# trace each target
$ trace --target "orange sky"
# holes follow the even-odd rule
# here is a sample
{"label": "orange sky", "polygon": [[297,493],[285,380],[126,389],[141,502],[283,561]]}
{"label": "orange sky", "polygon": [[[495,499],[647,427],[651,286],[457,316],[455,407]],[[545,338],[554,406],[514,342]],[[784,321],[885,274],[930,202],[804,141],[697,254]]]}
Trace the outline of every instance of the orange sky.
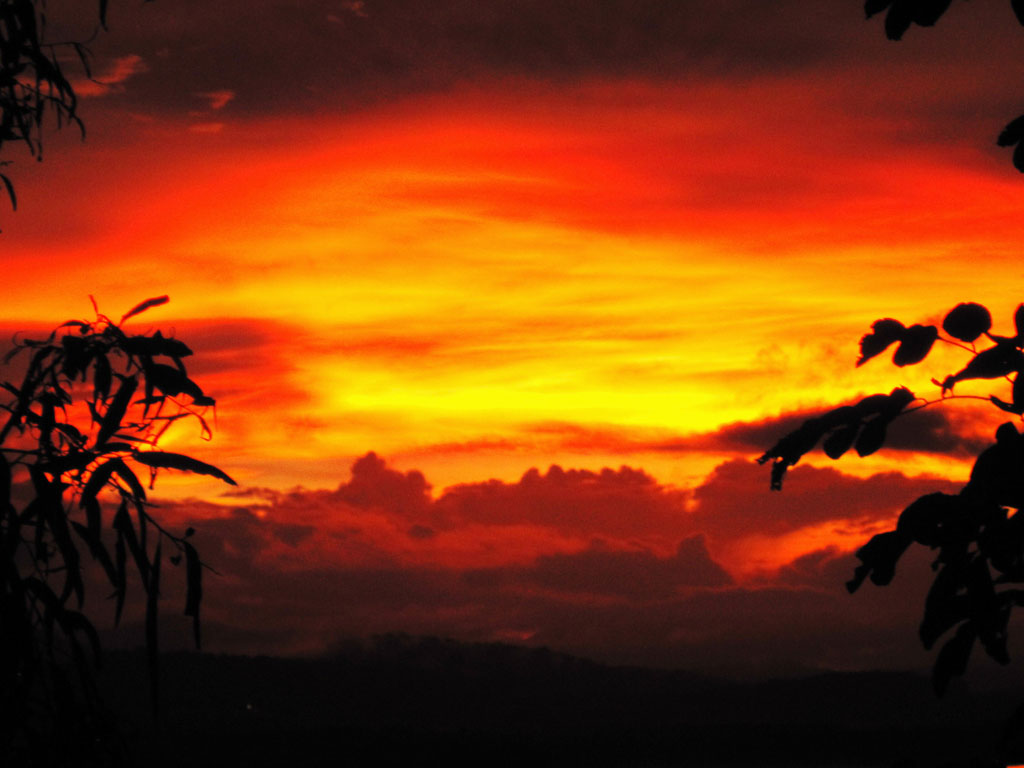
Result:
{"label": "orange sky", "polygon": [[[396,568],[540,567],[541,559],[597,552],[644,553],[664,565],[689,536],[703,535],[712,563],[743,584],[771,582],[802,554],[847,552],[888,522],[903,502],[868,493],[861,506],[780,527],[715,522],[706,499],[733,471],[752,500],[793,519],[829,498],[828,485],[808,477],[818,497],[801,496],[796,473],[782,496],[768,494],[767,471],[728,462],[753,459],[772,441],[770,420],[901,385],[932,395],[930,380],[960,366],[944,349],[920,369],[896,370],[883,358],[856,370],[857,341],[877,317],[934,323],[960,300],[985,302],[1003,328],[1017,305],[1023,183],[991,138],[1013,113],[995,84],[976,85],[984,61],[957,69],[955,55],[977,49],[978,26],[961,16],[966,32],[937,28],[892,47],[856,15],[806,18],[813,3],[784,2],[760,42],[776,55],[729,61],[730,50],[749,50],[751,31],[707,39],[704,58],[687,63],[657,41],[658,61],[630,65],[628,27],[616,66],[592,63],[585,30],[561,58],[505,62],[455,41],[451,61],[402,38],[393,7],[335,2],[332,25],[344,30],[376,19],[420,68],[376,71],[371,49],[327,75],[338,97],[301,102],[302,82],[257,90],[231,70],[173,90],[175,54],[154,46],[161,30],[177,41],[171,15],[145,17],[132,8],[125,37],[111,24],[106,88],[88,85],[82,112],[92,131],[85,144],[55,136],[44,164],[12,166],[21,209],[2,215],[6,289],[0,324],[12,331],[90,315],[89,293],[113,316],[148,296],[169,293],[172,302],[131,321],[136,329],[171,329],[195,348],[195,377],[218,401],[216,440],[207,446],[183,431],[168,444],[220,465],[244,486],[271,490],[337,488],[358,458],[373,450],[391,471],[423,473],[422,511],[396,520],[386,505],[289,505],[276,496],[262,498],[268,520],[336,531],[359,527],[361,539],[320,537],[300,561]],[[441,513],[456,486],[517,494],[529,469],[554,465],[595,473],[583,484],[603,499],[601,468],[633,467],[665,507],[650,521],[636,520],[637,496],[615,497],[621,527],[599,517],[573,527],[517,512],[504,522]],[[835,465],[854,486],[883,470],[964,478],[968,464],[947,461],[922,438],[921,448]],[[232,519],[211,483],[164,477],[168,498],[200,497],[221,504],[204,514]],[[820,24],[822,39],[849,37],[833,57],[801,50],[809,23]],[[991,125],[956,112],[957,98],[987,96]],[[453,2],[439,13],[439,35],[466,10]],[[532,637],[529,623],[499,630]],[[1002,27],[993,33],[999,45],[1015,40]],[[929,480],[891,480],[926,489]]]}

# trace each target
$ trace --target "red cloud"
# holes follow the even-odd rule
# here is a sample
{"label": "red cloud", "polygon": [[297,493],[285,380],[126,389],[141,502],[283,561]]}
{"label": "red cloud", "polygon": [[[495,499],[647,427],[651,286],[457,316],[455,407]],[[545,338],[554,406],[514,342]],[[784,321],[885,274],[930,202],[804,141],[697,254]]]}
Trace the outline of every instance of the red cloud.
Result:
{"label": "red cloud", "polygon": [[[517,483],[492,482],[455,486],[434,499],[422,473],[395,471],[373,453],[356,461],[351,478],[334,490],[250,491],[250,506],[227,508],[201,503],[167,505],[162,511],[175,521],[194,520],[196,546],[222,576],[207,575],[204,610],[210,651],[317,652],[343,637],[395,631],[479,640],[514,639],[611,661],[748,673],[929,663],[918,647],[914,630],[930,574],[928,551],[914,548],[889,588],[866,587],[851,597],[842,586],[854,568],[851,554],[832,549],[794,553],[795,559],[765,579],[737,584],[708,551],[704,537],[730,540],[756,532],[780,535],[823,520],[872,519],[891,514],[916,493],[949,487],[944,481],[888,475],[858,480],[831,470],[798,467],[783,494],[769,492],[765,468],[742,462],[725,462],[693,493],[694,511],[685,511],[686,495],[635,469],[529,471]],[[176,594],[179,569],[168,569],[167,595]],[[187,626],[182,625],[181,639],[168,638],[168,646],[187,642]]]}
{"label": "red cloud", "polygon": [[696,508],[692,521],[694,527],[715,539],[736,539],[754,534],[777,536],[820,523],[851,521],[865,523],[894,520],[899,511],[922,494],[938,491],[957,493],[959,485],[937,477],[908,477],[897,472],[880,473],[865,479],[845,475],[835,469],[800,466],[791,471],[784,492],[769,492],[769,469],[756,463],[737,459],[720,464],[694,493]]}

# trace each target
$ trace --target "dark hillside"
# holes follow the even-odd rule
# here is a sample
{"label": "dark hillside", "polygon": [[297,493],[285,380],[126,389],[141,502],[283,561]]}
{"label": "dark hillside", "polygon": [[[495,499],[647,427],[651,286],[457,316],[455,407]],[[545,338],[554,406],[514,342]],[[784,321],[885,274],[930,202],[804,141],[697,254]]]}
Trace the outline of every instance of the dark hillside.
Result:
{"label": "dark hillside", "polygon": [[464,644],[441,639],[386,636],[365,644],[351,643],[325,659],[256,658],[185,653],[167,655],[163,664],[162,723],[158,732],[153,729],[143,686],[144,662],[141,654],[116,652],[107,659],[105,678],[108,700],[126,715],[126,735],[136,755],[152,766],[407,765],[430,759],[453,765],[522,766],[526,765],[695,766],[738,765],[883,766],[905,756],[945,760],[971,756],[991,740],[1014,702],[1006,695],[973,695],[962,685],[938,702],[925,678],[905,673],[833,673],[802,679],[756,683],[718,681],[678,672],[611,667],[547,651],[499,644]]}

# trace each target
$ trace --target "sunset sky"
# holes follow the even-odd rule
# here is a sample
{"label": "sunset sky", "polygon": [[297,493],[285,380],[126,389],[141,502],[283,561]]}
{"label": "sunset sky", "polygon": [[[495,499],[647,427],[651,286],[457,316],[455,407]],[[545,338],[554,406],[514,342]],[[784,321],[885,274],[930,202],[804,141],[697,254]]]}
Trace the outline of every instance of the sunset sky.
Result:
{"label": "sunset sky", "polygon": [[[90,293],[114,317],[145,297],[168,294],[172,301],[128,322],[139,332],[160,328],[193,346],[192,374],[218,402],[213,442],[183,428],[166,444],[224,468],[242,488],[228,497],[217,483],[167,475],[158,484],[169,520],[197,525],[197,545],[222,576],[208,581],[206,613],[212,650],[291,653],[319,651],[346,636],[393,631],[542,644],[603,659],[750,674],[930,663],[915,636],[927,573],[927,553],[915,554],[893,587],[846,595],[852,551],[922,493],[955,489],[996,422],[970,408],[927,409],[893,436],[893,449],[864,460],[809,457],[774,494],[756,456],[814,411],[903,384],[929,398],[964,358],[943,348],[917,368],[895,369],[884,356],[856,369],[857,341],[880,316],[933,324],[961,300],[985,303],[1005,332],[1021,299],[1024,181],[994,137],[1024,106],[1024,33],[1006,3],[955,3],[935,29],[914,28],[894,44],[856,0],[543,1],[123,0],[111,4],[109,30],[94,42],[96,82],[78,80],[88,138],[50,132],[41,165],[11,147],[19,210],[0,209],[3,337],[91,315]],[[55,40],[89,36],[92,22],[63,15],[68,1],[52,4]]]}

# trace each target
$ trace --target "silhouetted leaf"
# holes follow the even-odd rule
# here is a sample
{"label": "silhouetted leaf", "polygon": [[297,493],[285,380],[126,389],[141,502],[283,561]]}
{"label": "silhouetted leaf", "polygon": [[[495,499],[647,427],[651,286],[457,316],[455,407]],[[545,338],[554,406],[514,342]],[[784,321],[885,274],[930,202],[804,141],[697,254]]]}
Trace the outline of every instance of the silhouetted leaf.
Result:
{"label": "silhouetted leaf", "polygon": [[118,375],[121,383],[100,425],[95,444],[97,448],[101,447],[120,427],[128,406],[138,384],[137,378],[131,377],[126,377]]}
{"label": "silhouetted leaf", "polygon": [[13,185],[8,177],[4,174],[0,174],[0,183],[2,183],[11,202],[12,210],[17,210],[17,199]]}
{"label": "silhouetted leaf", "polygon": [[889,531],[874,536],[856,552],[856,557],[863,563],[855,569],[854,577],[846,585],[849,592],[854,593],[868,576],[874,584],[882,586],[891,582],[897,561],[910,544],[910,539],[897,531]]}
{"label": "silhouetted leaf", "polygon": [[56,430],[61,432],[75,443],[80,445],[83,441],[83,436],[79,430],[73,424],[57,423],[53,425]]}
{"label": "silhouetted leaf", "polygon": [[[115,541],[115,567],[116,579],[114,585],[115,608],[114,625],[118,626],[123,610],[127,585],[126,550],[124,532],[115,528],[117,535]],[[126,507],[123,501],[121,507]]]}
{"label": "silhouetted leaf", "polygon": [[971,379],[989,379],[1002,377],[1024,368],[1024,355],[1012,343],[1003,342],[980,352],[975,355],[961,371],[947,379],[950,384]]}
{"label": "silhouetted leaf", "polygon": [[919,636],[925,649],[930,650],[938,639],[953,627],[968,618],[970,611],[969,599],[964,593],[966,580],[963,560],[958,560],[942,566],[932,583],[925,601],[924,617],[919,628]]}
{"label": "silhouetted leaf", "polygon": [[150,298],[141,302],[131,309],[121,317],[119,324],[123,324],[127,319],[143,312],[152,307],[166,304],[169,300],[168,295],[158,297]]}
{"label": "silhouetted leaf", "polygon": [[99,492],[110,479],[114,470],[113,460],[109,460],[92,471],[91,475],[81,491],[79,503],[84,508],[89,501],[95,502]]}
{"label": "silhouetted leaf", "polygon": [[184,615],[193,617],[193,629],[195,646],[198,651],[201,647],[200,628],[200,608],[202,597],[202,566],[195,548],[188,542],[183,542],[186,560],[186,576],[187,580],[186,603]]}
{"label": "silhouetted leaf", "polygon": [[189,356],[193,354],[192,350],[184,343],[176,339],[163,337],[162,332],[158,331],[151,336],[139,335],[130,337],[123,342],[123,348],[130,354],[138,356],[163,356],[178,358]]}
{"label": "silhouetted leaf", "polygon": [[1024,136],[1024,114],[1013,120],[1005,126],[997,139],[998,146],[1006,147],[1018,144]]}
{"label": "silhouetted leaf", "polygon": [[901,367],[921,362],[928,354],[938,336],[938,330],[933,326],[926,326],[915,324],[906,329],[902,340],[893,357],[893,363]]}
{"label": "silhouetted leaf", "polygon": [[220,469],[214,466],[180,454],[174,453],[154,451],[138,451],[133,458],[140,463],[153,468],[168,468],[212,476],[222,480],[232,485],[238,485],[235,481]]}
{"label": "silhouetted leaf", "polygon": [[954,338],[967,343],[972,343],[984,333],[991,329],[992,321],[989,311],[982,305],[975,303],[961,303],[947,314],[942,325],[944,331]]}
{"label": "silhouetted leaf", "polygon": [[101,539],[97,536],[92,535],[88,527],[76,521],[70,521],[71,526],[87,545],[93,558],[99,562],[105,573],[109,581],[112,585],[116,584],[117,578],[117,572],[108,552]]}
{"label": "silhouetted leaf", "polygon": [[830,459],[838,459],[852,446],[860,427],[859,421],[836,430],[829,434],[823,442],[822,449]]}
{"label": "silhouetted leaf", "polygon": [[77,611],[66,611],[63,617],[66,631],[73,636],[75,632],[85,634],[91,648],[96,666],[101,666],[102,662],[102,652],[101,643],[98,635],[94,627],[85,615]]}
{"label": "silhouetted leaf", "polygon": [[890,40],[899,40],[912,23],[913,13],[913,0],[893,0],[886,16],[884,24],[886,35]]}
{"label": "silhouetted leaf", "polygon": [[1019,415],[1024,412],[1024,408],[1020,408],[1012,403],[1008,403],[993,395],[989,397],[992,403],[1002,410],[1011,413]]}
{"label": "silhouetted leaf", "polygon": [[887,423],[883,418],[875,418],[865,424],[856,440],[855,449],[859,456],[865,457],[874,453],[881,448],[884,443],[886,435]]}
{"label": "silhouetted leaf", "polygon": [[151,565],[146,552],[141,547],[125,503],[122,503],[113,520],[113,526],[119,535],[119,540],[123,541],[128,551],[132,556],[144,584],[148,584]]}
{"label": "silhouetted leaf", "polygon": [[177,368],[159,363],[152,363],[145,368],[146,385],[152,384],[166,395],[174,397],[184,392],[192,398],[203,398],[203,393],[201,389]]}
{"label": "silhouetted leaf", "polygon": [[948,9],[952,0],[916,0],[913,6],[913,21],[920,26],[933,26],[938,20]]}
{"label": "silhouetted leaf", "polygon": [[159,664],[158,603],[160,583],[161,548],[162,541],[158,541],[146,586],[147,598],[146,602],[145,623],[146,649],[148,665],[152,708],[155,718],[159,713]]}
{"label": "silhouetted leaf", "polygon": [[976,636],[976,631],[971,623],[966,622],[960,626],[955,635],[941,649],[934,665],[932,679],[935,691],[938,696],[943,696],[952,677],[961,675],[965,672],[967,664]]}
{"label": "silhouetted leaf", "polygon": [[119,458],[113,458],[110,463],[114,464],[114,471],[128,486],[136,502],[143,501],[146,499],[145,491],[137,477],[131,469]]}
{"label": "silhouetted leaf", "polygon": [[866,17],[868,18],[888,8],[892,1],[893,0],[866,0],[864,8]]}
{"label": "silhouetted leaf", "polygon": [[11,501],[12,477],[10,466],[5,456],[0,451],[0,518],[6,515]]}
{"label": "silhouetted leaf", "polygon": [[987,654],[1000,664],[1007,664],[1009,660],[1006,644],[1006,627],[1009,616],[1009,605],[1001,605],[996,595],[989,568],[984,558],[975,556],[971,561],[967,570],[967,586],[971,609],[972,622],[976,629],[978,638]]}
{"label": "silhouetted leaf", "polygon": [[929,547],[935,547],[942,543],[942,526],[961,512],[964,503],[961,497],[938,492],[922,496],[905,508],[898,519],[897,531],[916,542]]}
{"label": "silhouetted leaf", "polygon": [[1011,6],[1019,22],[1024,26],[1024,0],[1011,0]]}
{"label": "silhouetted leaf", "polygon": [[823,433],[825,428],[820,418],[807,419],[800,428],[784,436],[770,449],[758,459],[759,465],[774,459],[771,478],[771,489],[776,490],[781,490],[782,479],[788,467],[796,464],[803,455],[814,448]]}
{"label": "silhouetted leaf", "polygon": [[860,341],[861,355],[856,364],[858,367],[862,365],[868,360],[878,355],[892,344],[902,339],[906,330],[902,323],[892,318],[886,318],[875,321],[872,326],[872,332],[862,337]]}
{"label": "silhouetted leaf", "polygon": [[1012,161],[1015,168],[1024,174],[1024,142],[1019,142],[1015,148],[1012,157]]}
{"label": "silhouetted leaf", "polygon": [[1018,372],[1014,379],[1012,387],[1012,400],[1017,413],[1024,413],[1024,373]]}

